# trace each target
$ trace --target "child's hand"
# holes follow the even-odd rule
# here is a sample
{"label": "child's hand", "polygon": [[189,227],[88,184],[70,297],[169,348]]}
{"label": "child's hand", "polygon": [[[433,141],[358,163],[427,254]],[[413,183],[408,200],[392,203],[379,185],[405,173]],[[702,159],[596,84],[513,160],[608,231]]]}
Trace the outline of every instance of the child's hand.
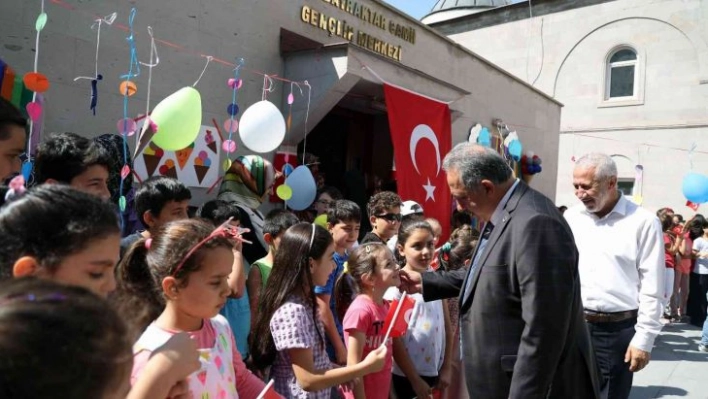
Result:
{"label": "child's hand", "polygon": [[443,391],[448,388],[451,382],[452,374],[452,368],[448,363],[444,363],[442,367],[439,372],[439,378],[436,387],[438,390]]}
{"label": "child's hand", "polygon": [[431,388],[422,378],[418,377],[413,381],[411,383],[412,387],[416,394],[417,399],[423,398],[427,399],[431,398],[432,392]]}
{"label": "child's hand", "polygon": [[387,349],[385,345],[383,345],[368,354],[364,360],[369,367],[369,373],[377,372],[381,370],[385,363],[387,355]]}
{"label": "child's hand", "polygon": [[192,373],[200,369],[199,355],[196,342],[192,340],[187,333],[180,333],[173,336],[163,345],[152,352],[151,359],[158,357],[163,359],[165,371],[171,375],[175,381],[182,380]]}

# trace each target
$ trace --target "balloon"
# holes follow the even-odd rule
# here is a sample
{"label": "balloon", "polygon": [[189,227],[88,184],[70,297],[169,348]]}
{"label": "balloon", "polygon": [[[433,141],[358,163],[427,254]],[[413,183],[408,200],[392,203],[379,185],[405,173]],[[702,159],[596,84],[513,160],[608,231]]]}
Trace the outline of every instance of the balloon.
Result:
{"label": "balloon", "polygon": [[291,199],[293,194],[292,190],[288,185],[284,184],[281,185],[276,188],[276,193],[279,198],[285,201],[287,201]]}
{"label": "balloon", "polygon": [[[261,153],[273,152],[282,142],[285,136],[286,128],[284,119],[277,107],[270,102],[265,100],[256,103],[249,107],[243,114],[240,120],[239,132],[244,145],[254,152]],[[297,195],[298,188],[290,184],[290,186],[295,188],[295,197]]]}
{"label": "balloon", "polygon": [[327,215],[326,213],[316,217],[314,221],[314,224],[319,225],[325,228],[327,228]]}
{"label": "balloon", "polygon": [[185,87],[172,94],[160,102],[154,109],[151,118],[159,126],[159,130],[153,137],[153,142],[160,147],[169,151],[176,151],[187,147],[195,141],[201,128],[202,114],[202,108],[201,97],[198,91],[191,87]]}
{"label": "balloon", "polygon": [[287,163],[283,166],[283,168],[282,172],[285,177],[287,177],[291,174],[293,170],[293,166],[291,164]]}
{"label": "balloon", "polygon": [[520,141],[518,140],[512,140],[509,144],[508,149],[509,153],[514,160],[518,162],[521,158],[522,154],[522,146]]}
{"label": "balloon", "polygon": [[316,197],[317,187],[313,175],[307,166],[302,165],[296,168],[288,177],[285,181],[286,185],[292,188],[292,196],[287,202],[287,206],[297,211],[305,210],[313,203]]}
{"label": "balloon", "polygon": [[683,194],[689,201],[700,204],[708,202],[708,176],[695,173],[689,173],[684,177],[682,186]]}
{"label": "balloon", "polygon": [[28,181],[32,172],[33,166],[33,162],[31,161],[25,161],[22,165],[21,169],[21,173],[26,181]]}

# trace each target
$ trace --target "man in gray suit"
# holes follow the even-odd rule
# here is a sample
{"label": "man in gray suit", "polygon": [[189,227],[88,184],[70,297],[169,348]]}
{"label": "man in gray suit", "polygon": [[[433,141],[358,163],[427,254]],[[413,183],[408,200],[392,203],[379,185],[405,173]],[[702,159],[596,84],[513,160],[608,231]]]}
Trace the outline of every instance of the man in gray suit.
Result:
{"label": "man in gray suit", "polygon": [[408,273],[403,277],[404,287],[410,292],[422,292],[426,301],[459,296],[462,355],[470,397],[490,399],[525,398],[598,398],[599,380],[581,303],[578,270],[578,255],[571,231],[558,210],[550,200],[514,177],[510,168],[502,157],[491,149],[463,142],[455,147],[443,160],[448,182],[459,209],[467,209],[486,222],[470,268],[451,272]]}

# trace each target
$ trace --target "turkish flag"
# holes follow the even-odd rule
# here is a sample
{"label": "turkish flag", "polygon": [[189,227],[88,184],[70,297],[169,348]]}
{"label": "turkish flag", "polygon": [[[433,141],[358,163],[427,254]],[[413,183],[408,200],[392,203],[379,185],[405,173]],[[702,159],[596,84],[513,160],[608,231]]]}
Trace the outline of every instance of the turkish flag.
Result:
{"label": "turkish flag", "polygon": [[277,393],[274,388],[274,380],[271,379],[267,385],[266,385],[262,391],[257,397],[257,399],[282,399],[282,396]]}
{"label": "turkish flag", "polygon": [[415,299],[404,292],[400,300],[393,300],[390,306],[385,320],[383,328],[386,333],[384,344],[388,339],[389,337],[394,338],[400,337],[404,335],[408,329],[410,318],[415,305]]}
{"label": "turkish flag", "polygon": [[687,206],[693,210],[694,212],[699,210],[700,204],[695,203],[689,200],[687,200],[686,205]]}
{"label": "turkish flag", "polygon": [[403,201],[412,200],[423,206],[425,216],[437,219],[442,227],[441,242],[445,242],[450,232],[451,204],[451,197],[445,173],[442,169],[442,159],[451,149],[451,117],[448,105],[384,83],[384,90],[394,154],[398,192]]}

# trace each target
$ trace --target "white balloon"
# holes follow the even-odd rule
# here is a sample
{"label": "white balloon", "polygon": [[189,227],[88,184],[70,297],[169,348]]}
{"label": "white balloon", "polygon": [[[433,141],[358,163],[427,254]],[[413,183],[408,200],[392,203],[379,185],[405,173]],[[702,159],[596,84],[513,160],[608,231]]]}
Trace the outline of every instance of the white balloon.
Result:
{"label": "white balloon", "polygon": [[251,105],[243,114],[239,122],[239,132],[241,139],[246,147],[252,151],[259,153],[268,153],[273,151],[281,144],[284,139],[286,131],[285,121],[282,114],[273,103],[264,100]]}
{"label": "white balloon", "polygon": [[286,203],[287,206],[294,210],[299,211],[307,209],[315,200],[317,191],[316,183],[311,172],[307,166],[302,165],[297,167],[287,178],[284,183],[292,189],[292,196]]}

